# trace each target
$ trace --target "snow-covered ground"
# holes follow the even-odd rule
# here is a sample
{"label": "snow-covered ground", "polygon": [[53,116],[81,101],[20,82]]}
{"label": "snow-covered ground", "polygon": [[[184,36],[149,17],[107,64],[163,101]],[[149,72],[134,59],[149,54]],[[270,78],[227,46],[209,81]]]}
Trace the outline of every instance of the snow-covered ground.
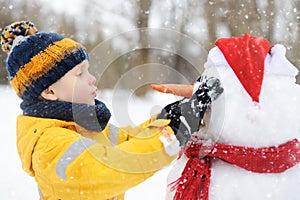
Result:
{"label": "snow-covered ground", "polygon": [[[22,169],[20,161],[17,153],[15,127],[16,116],[22,112],[19,107],[20,99],[15,94],[11,87],[2,85],[0,88],[0,116],[1,130],[0,149],[2,161],[0,173],[0,199],[11,200],[31,200],[38,199],[38,194],[37,187],[33,178],[27,175]],[[128,103],[128,115],[133,124],[137,124],[148,118],[152,114],[160,110],[166,104],[176,100],[175,96],[155,93],[148,93],[145,97],[141,98],[136,97],[133,95],[127,95],[129,99],[118,98],[118,93],[110,91],[99,92],[98,97],[106,103],[108,107],[113,110],[112,114],[117,116],[116,109],[111,108],[111,106],[118,102],[115,101],[124,101]],[[152,199],[160,200],[164,199],[166,184],[166,177],[171,167],[168,167],[158,172],[146,181],[128,191],[125,197],[126,200],[154,200]],[[111,121],[122,125],[123,122],[118,119],[112,118]],[[112,97],[114,101],[110,100]]]}

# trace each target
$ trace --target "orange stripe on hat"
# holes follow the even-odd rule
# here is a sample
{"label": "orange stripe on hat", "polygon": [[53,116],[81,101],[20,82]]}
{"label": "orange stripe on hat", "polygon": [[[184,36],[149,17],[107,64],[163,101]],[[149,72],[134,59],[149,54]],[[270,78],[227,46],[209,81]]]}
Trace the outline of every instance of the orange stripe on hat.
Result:
{"label": "orange stripe on hat", "polygon": [[30,62],[21,67],[11,81],[11,84],[20,98],[26,89],[28,87],[32,84],[32,82],[36,80],[45,74],[54,67],[55,67],[57,63],[61,62],[66,56],[82,47],[80,44],[68,38],[61,39],[63,40],[55,42],[47,47],[44,51],[42,51],[33,57]]}

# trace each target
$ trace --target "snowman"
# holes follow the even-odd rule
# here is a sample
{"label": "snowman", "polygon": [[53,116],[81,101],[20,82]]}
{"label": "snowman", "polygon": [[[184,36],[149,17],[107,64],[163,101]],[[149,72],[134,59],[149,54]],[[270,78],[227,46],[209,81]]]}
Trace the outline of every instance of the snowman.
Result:
{"label": "snowman", "polygon": [[[221,82],[224,91],[222,95],[212,103],[210,109],[205,113],[204,126],[200,128],[199,132],[193,134],[190,141],[183,147],[168,176],[168,186],[166,199],[185,200],[275,200],[300,200],[300,89],[299,85],[295,83],[295,77],[298,73],[297,68],[286,59],[286,49],[283,45],[277,44],[273,46],[265,39],[246,34],[242,37],[222,38],[216,41],[216,46],[209,51],[208,57],[202,77],[217,77]],[[184,91],[182,87],[177,91],[173,84],[169,91],[168,85],[164,85],[164,92],[187,96],[192,93],[192,87],[188,85]]]}

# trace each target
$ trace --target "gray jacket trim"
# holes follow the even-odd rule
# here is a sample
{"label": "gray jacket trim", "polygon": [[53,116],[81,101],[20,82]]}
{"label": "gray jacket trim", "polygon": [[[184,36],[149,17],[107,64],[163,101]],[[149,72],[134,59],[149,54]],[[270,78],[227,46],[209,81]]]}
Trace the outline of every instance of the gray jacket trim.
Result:
{"label": "gray jacket trim", "polygon": [[70,163],[73,161],[90,146],[93,144],[97,143],[97,142],[91,139],[87,138],[81,138],[74,142],[65,152],[58,161],[56,167],[56,174],[60,177],[65,180],[67,179],[66,174],[66,170]]}
{"label": "gray jacket trim", "polygon": [[108,130],[110,143],[114,146],[118,144],[119,140],[119,128],[117,126],[110,124],[109,125],[109,126]]}

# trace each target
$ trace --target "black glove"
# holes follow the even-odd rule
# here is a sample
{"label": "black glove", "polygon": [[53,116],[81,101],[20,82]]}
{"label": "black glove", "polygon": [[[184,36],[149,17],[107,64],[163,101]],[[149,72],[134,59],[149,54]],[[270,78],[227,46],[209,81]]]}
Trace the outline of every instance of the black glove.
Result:
{"label": "black glove", "polygon": [[190,138],[192,133],[196,132],[199,128],[205,112],[208,106],[210,106],[211,102],[217,98],[223,91],[223,89],[220,85],[219,79],[211,77],[207,79],[204,77],[199,77],[195,84],[194,83],[194,88],[197,88],[190,99],[186,98],[183,99],[170,104],[165,107],[157,117],[159,119],[170,119],[171,121],[169,125],[173,130],[181,146],[186,144]]}

